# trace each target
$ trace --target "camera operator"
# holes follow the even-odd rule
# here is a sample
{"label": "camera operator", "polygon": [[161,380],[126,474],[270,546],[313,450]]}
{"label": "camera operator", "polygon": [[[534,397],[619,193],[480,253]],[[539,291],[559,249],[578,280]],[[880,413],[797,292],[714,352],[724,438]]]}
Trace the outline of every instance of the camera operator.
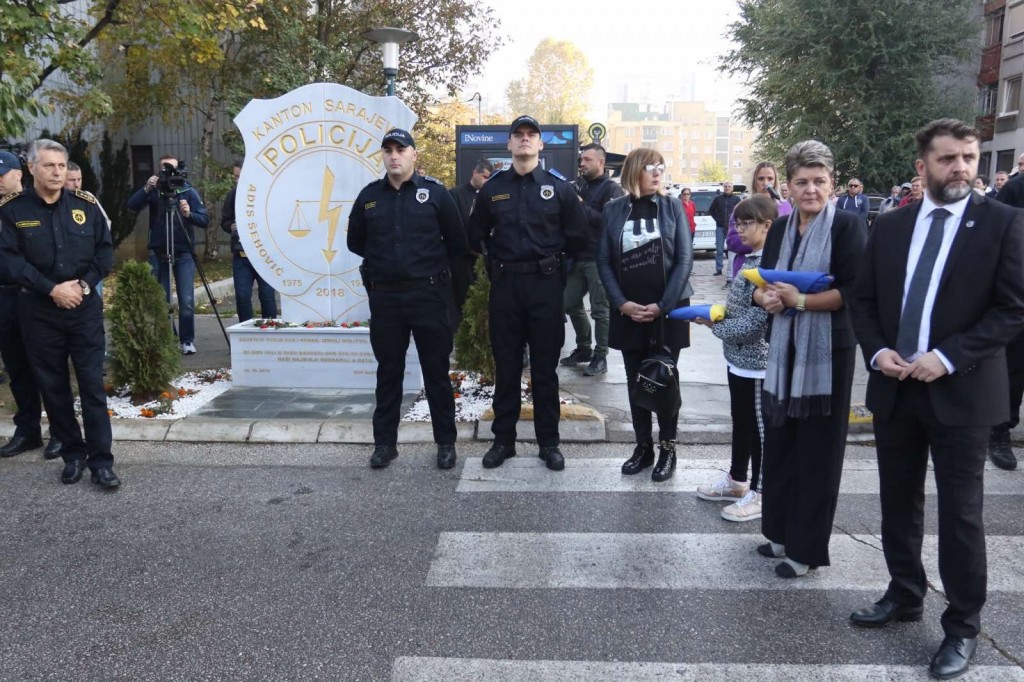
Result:
{"label": "camera operator", "polygon": [[[168,301],[170,300],[170,265],[172,261],[178,301],[179,317],[178,335],[183,355],[196,353],[194,323],[194,281],[196,266],[194,258],[194,226],[205,229],[209,223],[209,217],[198,193],[185,179],[185,169],[178,169],[178,159],[170,154],[160,158],[160,173],[149,178],[146,183],[129,198],[127,206],[138,213],[149,206],[149,259],[154,275],[164,288]],[[169,230],[167,222],[169,215],[171,224]]]}

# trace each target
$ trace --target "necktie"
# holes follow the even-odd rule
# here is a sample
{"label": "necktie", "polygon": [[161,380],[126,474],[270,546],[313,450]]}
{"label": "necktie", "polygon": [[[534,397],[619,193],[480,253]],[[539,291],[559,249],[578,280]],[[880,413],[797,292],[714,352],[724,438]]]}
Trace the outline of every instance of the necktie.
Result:
{"label": "necktie", "polygon": [[896,351],[906,360],[918,352],[918,340],[925,301],[931,280],[936,259],[941,248],[945,219],[952,214],[944,208],[937,208],[931,213],[932,218],[928,233],[914,272],[904,305],[899,325]]}

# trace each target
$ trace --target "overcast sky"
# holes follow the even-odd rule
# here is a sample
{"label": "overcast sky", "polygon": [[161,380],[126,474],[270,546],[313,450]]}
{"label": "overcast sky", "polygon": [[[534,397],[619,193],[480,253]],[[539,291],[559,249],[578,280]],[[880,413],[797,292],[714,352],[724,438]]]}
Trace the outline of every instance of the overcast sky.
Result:
{"label": "overcast sky", "polygon": [[507,42],[501,49],[491,53],[482,75],[473,79],[467,87],[467,93],[482,92],[484,111],[501,109],[506,83],[525,75],[527,61],[538,43],[548,37],[572,42],[586,54],[595,72],[591,106],[593,120],[604,120],[607,103],[620,100],[622,83],[630,83],[629,99],[634,102],[647,96],[655,103],[676,95],[705,101],[719,113],[732,113],[733,102],[741,91],[741,85],[716,72],[717,56],[729,50],[730,43],[724,36],[727,26],[738,18],[735,0],[664,0],[660,2],[645,0],[606,2],[567,0],[484,0],[501,20],[500,32]]}

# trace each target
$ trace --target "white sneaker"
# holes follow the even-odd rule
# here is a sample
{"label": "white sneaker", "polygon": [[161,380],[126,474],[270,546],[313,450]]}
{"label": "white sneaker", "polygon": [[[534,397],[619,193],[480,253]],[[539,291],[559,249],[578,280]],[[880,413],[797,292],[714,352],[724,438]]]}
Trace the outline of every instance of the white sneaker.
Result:
{"label": "white sneaker", "polygon": [[181,351],[183,355],[188,355],[195,354],[197,351],[194,343],[191,342],[181,343]]}
{"label": "white sneaker", "polygon": [[762,515],[762,503],[760,495],[756,491],[750,490],[737,502],[724,507],[721,513],[722,518],[729,521],[738,522],[750,521],[760,519]]}
{"label": "white sneaker", "polygon": [[749,484],[745,482],[735,482],[727,472],[724,477],[717,481],[704,484],[698,487],[697,491],[697,495],[700,499],[712,501],[738,501],[746,494],[749,489]]}

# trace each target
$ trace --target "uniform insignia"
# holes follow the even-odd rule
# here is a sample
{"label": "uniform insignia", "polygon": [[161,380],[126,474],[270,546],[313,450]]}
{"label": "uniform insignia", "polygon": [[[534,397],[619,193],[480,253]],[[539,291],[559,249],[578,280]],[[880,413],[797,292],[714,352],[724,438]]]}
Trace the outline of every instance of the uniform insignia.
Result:
{"label": "uniform insignia", "polygon": [[74,194],[79,198],[87,201],[91,203],[96,204],[97,202],[96,198],[90,193],[85,191],[79,190],[74,190]]}
{"label": "uniform insignia", "polygon": [[561,173],[556,169],[552,168],[547,170],[547,172],[552,175],[559,179],[565,181],[569,180]]}
{"label": "uniform insignia", "polygon": [[372,201],[365,204],[364,205],[364,210],[369,210],[375,207],[377,202],[376,201]]}
{"label": "uniform insignia", "polygon": [[20,195],[21,193],[20,191],[16,191],[0,199],[0,206],[2,206],[9,202]]}
{"label": "uniform insignia", "polygon": [[41,222],[37,220],[31,220],[27,221],[17,221],[15,224],[17,228],[21,229],[41,226]]}
{"label": "uniform insignia", "polygon": [[86,222],[86,215],[84,211],[79,209],[74,209],[71,211],[72,219],[79,225],[84,225]]}
{"label": "uniform insignia", "polygon": [[443,187],[445,185],[439,180],[431,176],[427,175],[428,176],[422,176],[422,179],[428,181],[433,182]]}
{"label": "uniform insignia", "polygon": [[506,200],[510,199],[510,194],[498,194],[500,195],[495,195],[491,197],[491,201],[494,202],[499,201]]}
{"label": "uniform insignia", "polygon": [[421,188],[417,190],[415,197],[418,202],[422,204],[428,201],[430,192],[425,188]]}
{"label": "uniform insignia", "polygon": [[540,195],[542,199],[546,200],[550,200],[555,195],[555,191],[553,185],[542,185],[540,189]]}

